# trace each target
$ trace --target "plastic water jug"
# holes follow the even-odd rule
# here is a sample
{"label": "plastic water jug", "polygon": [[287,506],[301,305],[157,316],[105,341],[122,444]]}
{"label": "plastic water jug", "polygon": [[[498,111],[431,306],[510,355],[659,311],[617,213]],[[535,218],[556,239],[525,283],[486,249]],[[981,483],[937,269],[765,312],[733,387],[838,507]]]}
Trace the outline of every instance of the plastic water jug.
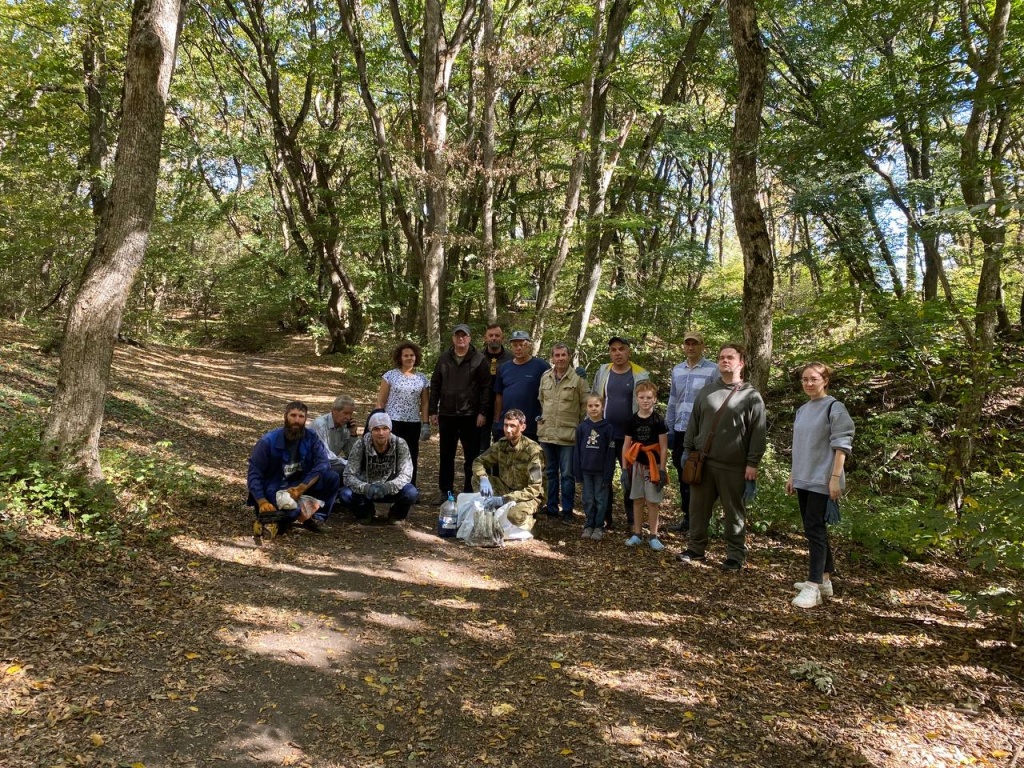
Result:
{"label": "plastic water jug", "polygon": [[438,536],[444,538],[450,538],[456,536],[458,525],[457,511],[455,499],[452,492],[449,491],[447,500],[440,507],[438,521]]}

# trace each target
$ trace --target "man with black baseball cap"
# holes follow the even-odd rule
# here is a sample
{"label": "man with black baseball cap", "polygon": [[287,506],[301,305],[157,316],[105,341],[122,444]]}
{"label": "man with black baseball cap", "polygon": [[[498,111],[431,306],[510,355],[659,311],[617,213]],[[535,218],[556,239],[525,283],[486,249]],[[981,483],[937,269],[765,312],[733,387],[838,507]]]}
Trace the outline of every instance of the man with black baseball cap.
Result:
{"label": "man with black baseball cap", "polygon": [[437,425],[439,430],[439,476],[440,504],[446,500],[449,491],[455,492],[455,460],[458,444],[462,445],[464,464],[463,492],[471,491],[472,463],[480,451],[479,429],[488,423],[491,386],[491,379],[486,359],[471,343],[471,330],[467,324],[457,324],[452,330],[452,346],[441,355],[434,368],[430,383],[429,416],[431,424]]}

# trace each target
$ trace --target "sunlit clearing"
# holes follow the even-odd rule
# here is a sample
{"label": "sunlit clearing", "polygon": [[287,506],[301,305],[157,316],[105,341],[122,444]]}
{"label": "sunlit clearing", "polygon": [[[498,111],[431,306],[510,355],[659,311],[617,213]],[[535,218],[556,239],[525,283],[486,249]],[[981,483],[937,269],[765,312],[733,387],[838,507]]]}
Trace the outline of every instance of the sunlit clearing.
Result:
{"label": "sunlit clearing", "polygon": [[461,591],[468,589],[499,590],[509,587],[508,583],[496,580],[481,574],[471,567],[421,558],[407,558],[396,563],[395,569],[376,568],[340,565],[339,571],[358,574],[369,577],[389,579],[396,582],[428,586],[448,586],[457,588]]}
{"label": "sunlit clearing", "polygon": [[465,621],[458,628],[465,636],[486,644],[489,648],[499,644],[509,645],[515,641],[515,632],[506,624],[493,621],[485,622]]}
{"label": "sunlit clearing", "polygon": [[429,628],[428,623],[397,614],[385,614],[374,611],[370,611],[365,616],[366,623],[376,624],[385,628],[412,632],[425,631]]}
{"label": "sunlit clearing", "polygon": [[659,627],[688,624],[692,617],[684,616],[676,613],[670,614],[658,611],[651,612],[647,611],[595,610],[593,615],[638,626]]}

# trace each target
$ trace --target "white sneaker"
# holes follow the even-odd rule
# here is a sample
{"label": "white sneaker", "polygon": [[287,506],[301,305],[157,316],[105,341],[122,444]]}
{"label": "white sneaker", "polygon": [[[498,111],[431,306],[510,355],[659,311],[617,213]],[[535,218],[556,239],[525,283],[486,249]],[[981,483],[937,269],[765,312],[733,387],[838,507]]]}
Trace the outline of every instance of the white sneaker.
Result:
{"label": "white sneaker", "polygon": [[801,608],[813,608],[822,604],[822,596],[817,584],[809,582],[805,582],[799,594],[792,600],[792,604],[796,607]]}
{"label": "white sneaker", "polygon": [[[820,585],[817,585],[820,593],[823,598],[833,598],[833,586],[831,580],[830,581],[824,582]],[[793,584],[793,588],[799,591],[803,589],[806,584],[811,582],[797,582]]]}

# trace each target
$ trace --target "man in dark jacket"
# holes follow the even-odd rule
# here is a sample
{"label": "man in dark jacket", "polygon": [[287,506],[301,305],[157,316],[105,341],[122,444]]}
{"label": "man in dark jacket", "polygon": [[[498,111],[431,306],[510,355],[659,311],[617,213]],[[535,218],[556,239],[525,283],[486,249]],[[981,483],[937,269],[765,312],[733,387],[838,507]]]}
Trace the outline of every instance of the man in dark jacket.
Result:
{"label": "man in dark jacket", "polygon": [[[278,527],[289,527],[304,516],[300,500],[303,495],[311,496],[323,502],[323,506],[302,524],[316,533],[325,531],[323,524],[331,513],[340,484],[340,477],[331,467],[327,452],[316,433],[306,428],[307,405],[294,400],[286,405],[283,426],[264,435],[256,444],[249,459],[247,482],[249,492],[248,505],[256,508],[258,518],[254,535],[272,538],[278,533]],[[290,509],[283,509],[277,502],[278,491],[285,491],[296,505]],[[266,525],[261,525],[262,518],[271,521]]]}
{"label": "man in dark jacket", "polygon": [[[506,362],[512,360],[513,354],[503,347],[504,336],[502,327],[498,324],[491,324],[485,330],[485,344],[482,351],[488,364],[489,373],[492,380],[492,389],[486,413],[491,414],[494,410],[495,395],[493,389],[493,382],[499,367]],[[495,430],[492,424],[488,422],[480,431],[481,440],[480,449],[481,453],[503,436],[503,429]]]}
{"label": "man in dark jacket", "polygon": [[439,427],[439,477],[440,503],[447,499],[448,492],[454,490],[457,445],[461,442],[464,461],[464,492],[471,491],[472,465],[480,450],[480,429],[489,422],[487,410],[491,393],[491,379],[486,358],[471,344],[469,327],[463,323],[454,327],[452,334],[452,346],[441,355],[435,366],[430,382],[429,413],[430,422]]}

